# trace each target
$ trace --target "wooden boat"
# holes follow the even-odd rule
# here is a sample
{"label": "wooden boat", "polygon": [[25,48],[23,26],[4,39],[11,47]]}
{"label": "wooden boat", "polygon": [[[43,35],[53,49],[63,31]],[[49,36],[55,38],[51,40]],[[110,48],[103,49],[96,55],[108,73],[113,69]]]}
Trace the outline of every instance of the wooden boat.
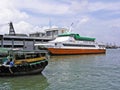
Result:
{"label": "wooden boat", "polygon": [[96,54],[105,53],[106,51],[105,45],[101,44],[97,44],[99,43],[95,42],[95,38],[86,37],[82,37],[78,34],[72,33],[68,33],[59,35],[58,36],[55,40],[50,41],[47,43],[39,43],[34,45],[40,49],[45,48],[51,53],[49,54],[56,55],[69,55],[84,54]]}
{"label": "wooden boat", "polygon": [[[12,76],[27,75],[36,74],[41,73],[48,64],[48,55],[46,51],[32,51],[16,50],[9,50],[8,52],[9,58],[12,58],[14,62],[14,65],[12,66],[1,64],[0,67],[0,76]],[[5,57],[2,62],[2,63],[5,62]]]}

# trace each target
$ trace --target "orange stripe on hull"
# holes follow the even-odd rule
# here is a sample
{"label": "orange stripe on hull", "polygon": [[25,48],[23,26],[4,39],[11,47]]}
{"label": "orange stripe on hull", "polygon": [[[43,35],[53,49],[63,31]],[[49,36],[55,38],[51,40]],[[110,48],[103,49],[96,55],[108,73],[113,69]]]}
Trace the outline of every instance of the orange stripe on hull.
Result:
{"label": "orange stripe on hull", "polygon": [[101,52],[101,54],[106,52],[106,50],[104,49],[69,49],[55,48],[48,48],[48,50],[49,50],[51,54],[56,55],[67,55],[72,54],[70,55],[75,54],[73,55],[78,54],[100,54]]}

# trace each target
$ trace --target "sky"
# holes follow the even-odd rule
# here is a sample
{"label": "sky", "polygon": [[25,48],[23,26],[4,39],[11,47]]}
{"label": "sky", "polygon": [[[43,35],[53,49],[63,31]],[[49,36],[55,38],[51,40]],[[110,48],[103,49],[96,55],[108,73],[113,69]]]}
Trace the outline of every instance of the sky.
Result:
{"label": "sky", "polygon": [[0,34],[4,34],[9,33],[9,27],[8,23],[12,20],[16,33],[23,33],[27,34],[36,32],[40,32],[51,25],[53,27],[64,27],[68,28],[72,27],[72,32],[81,34],[79,35],[81,36],[94,37],[99,42],[109,43],[113,44],[120,45],[120,0],[1,0],[0,3]]}

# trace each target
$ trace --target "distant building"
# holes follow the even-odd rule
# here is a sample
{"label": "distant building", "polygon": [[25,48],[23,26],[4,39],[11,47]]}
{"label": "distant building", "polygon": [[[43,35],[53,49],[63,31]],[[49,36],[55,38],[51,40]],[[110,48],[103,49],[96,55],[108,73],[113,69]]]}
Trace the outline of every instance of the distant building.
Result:
{"label": "distant building", "polygon": [[37,32],[29,34],[30,37],[45,37],[45,33],[43,32]]}
{"label": "distant building", "polygon": [[48,29],[45,29],[46,35],[47,37],[54,38],[58,36],[60,34],[64,34],[62,33],[68,32],[68,29],[64,28],[52,28]]}
{"label": "distant building", "polygon": [[64,28],[48,28],[50,29],[45,29],[44,32],[37,32],[29,34],[30,37],[42,37],[53,38],[53,39],[57,37],[59,34],[64,34],[62,33],[68,32],[68,29]]}
{"label": "distant building", "polygon": [[[0,36],[0,47],[5,48],[19,48],[28,50],[32,50],[35,49],[34,44],[37,43],[43,42],[47,42],[53,39],[49,38],[43,37],[39,35],[38,34],[38,37],[36,33],[34,34],[31,34],[31,37],[26,35],[27,34],[21,34],[15,33],[15,32],[12,22],[10,22],[9,25],[10,26],[9,30],[9,34],[1,35]],[[34,35],[35,35],[37,36],[35,37]]]}
{"label": "distant building", "polygon": [[13,26],[11,21],[9,25],[10,26],[9,30],[9,34],[1,35],[0,36],[0,47],[5,48],[20,48],[28,50],[32,50],[35,49],[34,44],[36,43],[47,42],[54,39],[54,37],[55,39],[57,35],[60,34],[67,32],[68,32],[68,29],[64,28],[55,28],[45,29],[44,32],[37,32],[29,34],[29,36],[25,34],[19,34],[15,33],[14,27]]}
{"label": "distant building", "polygon": [[19,48],[29,50],[34,50],[35,49],[34,44],[37,43],[43,42],[47,42],[53,39],[50,38],[47,38],[43,37],[45,38],[35,37],[21,36],[11,36],[7,35],[9,36],[4,35],[0,35],[0,47],[5,48]]}

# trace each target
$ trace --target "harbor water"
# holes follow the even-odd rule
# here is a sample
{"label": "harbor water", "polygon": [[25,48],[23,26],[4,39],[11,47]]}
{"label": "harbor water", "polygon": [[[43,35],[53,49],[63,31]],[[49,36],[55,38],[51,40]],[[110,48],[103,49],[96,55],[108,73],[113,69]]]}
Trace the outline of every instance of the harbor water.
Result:
{"label": "harbor water", "polygon": [[106,53],[107,54],[101,54],[83,55],[76,55],[58,56],[51,56],[51,58],[48,65],[41,74],[28,76],[10,77],[0,77],[0,90],[120,90],[120,49],[108,49]]}

